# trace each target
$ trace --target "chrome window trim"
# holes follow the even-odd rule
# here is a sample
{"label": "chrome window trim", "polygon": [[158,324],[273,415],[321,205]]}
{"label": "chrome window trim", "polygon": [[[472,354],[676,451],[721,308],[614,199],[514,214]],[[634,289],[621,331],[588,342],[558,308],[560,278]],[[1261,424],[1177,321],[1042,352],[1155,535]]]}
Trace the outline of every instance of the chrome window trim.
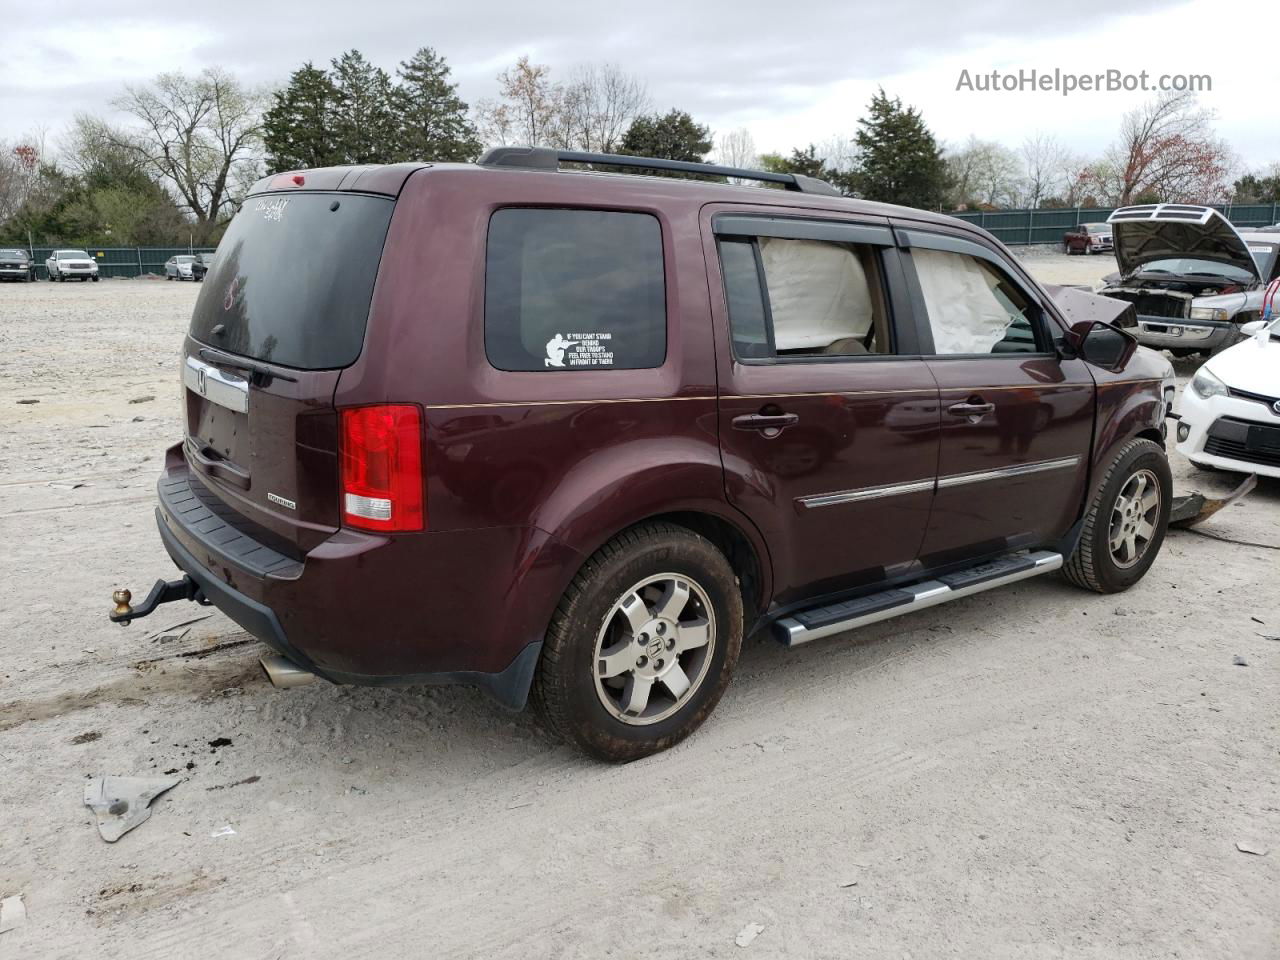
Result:
{"label": "chrome window trim", "polygon": [[185,386],[213,403],[238,413],[247,413],[249,385],[247,380],[227,373],[194,357],[187,357],[183,371],[183,381]]}
{"label": "chrome window trim", "polygon": [[970,473],[949,475],[940,478],[874,486],[814,495],[797,498],[797,502],[807,509],[872,500],[893,496],[944,489],[980,482],[1024,476],[1042,472],[1072,468],[1081,463],[1079,455]]}

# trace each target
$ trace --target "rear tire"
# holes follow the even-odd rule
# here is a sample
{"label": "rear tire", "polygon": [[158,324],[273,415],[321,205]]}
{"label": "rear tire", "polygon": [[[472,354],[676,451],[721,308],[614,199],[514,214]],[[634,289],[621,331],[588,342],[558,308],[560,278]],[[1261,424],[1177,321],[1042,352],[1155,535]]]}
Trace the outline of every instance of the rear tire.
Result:
{"label": "rear tire", "polygon": [[1122,592],[1139,581],[1153,564],[1165,537],[1172,498],[1172,478],[1166,455],[1160,446],[1148,439],[1134,438],[1123,447],[1112,462],[1085,516],[1083,529],[1077,545],[1063,567],[1064,576],[1077,586],[1100,593]]}
{"label": "rear tire", "polygon": [[532,692],[534,702],[552,731],[598,759],[615,762],[631,761],[668,748],[688,736],[707,718],[727,687],[740,651],[742,636],[742,600],[730,563],[709,541],[684,527],[652,521],[625,531],[606,544],[584,564],[561,599],[548,630]]}

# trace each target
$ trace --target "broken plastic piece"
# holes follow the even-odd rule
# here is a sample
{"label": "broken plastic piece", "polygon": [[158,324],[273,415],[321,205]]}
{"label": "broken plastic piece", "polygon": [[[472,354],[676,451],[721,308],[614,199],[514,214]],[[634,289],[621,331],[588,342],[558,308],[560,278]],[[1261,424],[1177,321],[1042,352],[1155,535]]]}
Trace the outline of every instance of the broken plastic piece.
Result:
{"label": "broken plastic piece", "polygon": [[1212,516],[1225,507],[1238,500],[1253,490],[1257,482],[1257,474],[1251,474],[1223,499],[1210,499],[1198,493],[1173,498],[1169,520],[1169,526],[1187,528],[1200,523]]}
{"label": "broken plastic piece", "polygon": [[8,932],[22,925],[26,919],[26,911],[22,894],[8,897],[0,901],[0,934]]}
{"label": "broken plastic piece", "polygon": [[100,835],[108,842],[113,842],[149,818],[151,813],[150,804],[159,796],[181,782],[181,778],[151,778],[102,776],[85,785],[84,803],[96,814]]}

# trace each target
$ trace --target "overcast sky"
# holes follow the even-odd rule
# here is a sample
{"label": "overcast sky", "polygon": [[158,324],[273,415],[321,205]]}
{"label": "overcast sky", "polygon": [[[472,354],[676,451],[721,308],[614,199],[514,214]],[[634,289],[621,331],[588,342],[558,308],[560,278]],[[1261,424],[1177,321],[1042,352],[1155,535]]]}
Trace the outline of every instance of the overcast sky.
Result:
{"label": "overcast sky", "polygon": [[0,140],[12,141],[32,129],[44,127],[53,143],[76,111],[109,112],[109,102],[125,84],[141,82],[158,72],[221,65],[252,83],[279,84],[306,59],[322,64],[353,45],[389,71],[421,45],[432,46],[448,58],[465,100],[494,95],[496,73],[525,53],[564,78],[578,62],[610,61],[645,79],[655,108],[679,106],[719,133],[746,126],[761,150],[780,150],[850,134],[877,85],[919,107],[939,139],[958,144],[972,134],[1016,147],[1032,132],[1052,132],[1080,153],[1098,153],[1111,141],[1122,113],[1154,93],[982,93],[956,90],[961,72],[1056,68],[1085,74],[1117,70],[1212,75],[1212,90],[1200,99],[1217,113],[1217,128],[1249,167],[1280,162],[1280,67],[1275,40],[1280,34],[1280,5],[1273,0],[1192,0],[1182,3],[1130,2],[1122,12],[1115,0],[1067,0],[1034,6],[1024,0],[900,0],[877,4],[815,0],[806,5],[775,3],[585,4],[562,0],[423,3],[418,0],[314,0],[300,5],[229,0],[210,3],[144,4],[133,1],[47,8],[23,2],[6,12],[0,35]]}

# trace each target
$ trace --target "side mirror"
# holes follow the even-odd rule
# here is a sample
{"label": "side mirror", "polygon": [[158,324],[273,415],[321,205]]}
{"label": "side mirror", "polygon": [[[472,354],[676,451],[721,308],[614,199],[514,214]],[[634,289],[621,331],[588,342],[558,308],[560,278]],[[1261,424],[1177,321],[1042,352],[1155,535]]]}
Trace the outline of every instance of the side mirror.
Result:
{"label": "side mirror", "polygon": [[1063,341],[1064,353],[1069,357],[1077,357],[1090,364],[1117,373],[1127,365],[1138,345],[1134,337],[1113,324],[1098,320],[1077,322],[1064,334]]}
{"label": "side mirror", "polygon": [[1261,320],[1255,320],[1242,325],[1239,331],[1246,336],[1251,336],[1259,333],[1266,329],[1269,325],[1269,321]]}

